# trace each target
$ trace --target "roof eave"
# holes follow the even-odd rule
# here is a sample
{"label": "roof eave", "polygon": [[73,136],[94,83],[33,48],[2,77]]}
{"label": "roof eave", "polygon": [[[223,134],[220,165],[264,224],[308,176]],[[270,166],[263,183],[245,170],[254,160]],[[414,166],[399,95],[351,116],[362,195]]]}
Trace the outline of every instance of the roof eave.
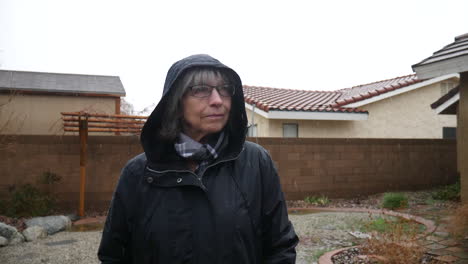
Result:
{"label": "roof eave", "polygon": [[328,120],[351,121],[357,121],[368,120],[368,112],[363,112],[359,113],[355,112],[330,112],[322,111],[324,112],[314,111],[286,111],[270,110],[266,112],[258,108],[254,108],[251,104],[245,103],[245,107],[250,110],[268,119],[273,119],[296,120]]}
{"label": "roof eave", "polygon": [[34,94],[42,94],[65,95],[70,95],[77,96],[75,95],[90,96],[106,96],[119,97],[123,97],[127,96],[125,91],[121,92],[94,91],[82,91],[60,90],[48,90],[44,89],[26,88],[28,89],[22,88],[12,88],[0,87],[0,92],[6,92]]}
{"label": "roof eave", "polygon": [[459,56],[427,64],[421,63],[413,65],[412,68],[418,77],[418,78],[425,79],[432,78],[454,73],[468,72],[468,55]]}
{"label": "roof eave", "polygon": [[458,92],[453,96],[442,104],[435,108],[434,107],[434,111],[438,114],[456,114],[456,105],[458,104],[460,97],[460,93]]}
{"label": "roof eave", "polygon": [[360,107],[372,103],[383,100],[387,98],[391,97],[417,89],[439,82],[453,78],[459,78],[459,76],[456,72],[451,74],[449,74],[430,79],[418,82],[414,84],[401,88],[391,91],[374,96],[363,100],[348,104],[342,105],[342,107]]}

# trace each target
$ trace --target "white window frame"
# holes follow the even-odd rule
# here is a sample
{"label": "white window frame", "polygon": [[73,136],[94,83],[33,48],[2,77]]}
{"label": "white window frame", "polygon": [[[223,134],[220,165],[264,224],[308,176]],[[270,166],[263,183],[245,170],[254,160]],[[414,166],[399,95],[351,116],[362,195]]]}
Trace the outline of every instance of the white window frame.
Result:
{"label": "white window frame", "polygon": [[[282,128],[283,126],[283,138],[297,138],[299,137],[299,133],[298,133],[299,128],[298,123],[283,123]],[[287,127],[293,128],[295,128],[295,134],[294,131],[294,129],[292,131],[291,129],[292,133],[286,131]],[[288,134],[290,135],[285,135]],[[294,133],[295,135],[293,135]]]}

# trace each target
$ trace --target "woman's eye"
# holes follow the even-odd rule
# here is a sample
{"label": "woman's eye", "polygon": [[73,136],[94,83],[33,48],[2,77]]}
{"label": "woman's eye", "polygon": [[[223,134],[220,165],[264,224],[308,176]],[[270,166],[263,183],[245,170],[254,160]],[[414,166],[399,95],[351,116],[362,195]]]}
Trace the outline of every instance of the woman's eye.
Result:
{"label": "woman's eye", "polygon": [[193,94],[197,95],[201,94],[202,95],[206,94],[210,92],[211,88],[207,86],[193,86],[192,89]]}
{"label": "woman's eye", "polygon": [[233,94],[233,90],[234,90],[233,86],[229,85],[225,85],[221,87],[219,91],[223,96],[231,96]]}

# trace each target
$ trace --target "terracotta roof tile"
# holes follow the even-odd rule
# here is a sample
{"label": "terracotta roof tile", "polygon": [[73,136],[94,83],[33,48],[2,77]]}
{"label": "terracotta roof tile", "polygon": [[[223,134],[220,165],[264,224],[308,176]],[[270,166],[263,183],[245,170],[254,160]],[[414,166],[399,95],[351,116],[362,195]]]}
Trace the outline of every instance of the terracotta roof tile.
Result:
{"label": "terracotta roof tile", "polygon": [[336,92],[341,92],[341,96],[331,105],[334,107],[338,107],[353,103],[360,101],[392,91],[403,88],[422,81],[414,74],[393,78],[367,84],[355,86],[351,88],[341,89]]}
{"label": "terracotta roof tile", "polygon": [[366,111],[356,108],[332,107],[332,104],[343,95],[338,91],[311,91],[301,90],[285,89],[266,87],[244,85],[244,97],[246,102],[255,106],[266,112],[271,110],[286,111],[298,111],[321,112],[331,112],[354,113],[368,113]]}
{"label": "terracotta roof tile", "polygon": [[255,86],[243,85],[245,101],[267,112],[271,110],[284,111],[300,111],[323,112],[360,113],[367,113],[367,111],[357,108],[346,107],[346,105],[368,99],[388,92],[397,90],[423,81],[414,74],[407,75],[356,86],[349,88],[332,91],[318,91],[298,90]]}

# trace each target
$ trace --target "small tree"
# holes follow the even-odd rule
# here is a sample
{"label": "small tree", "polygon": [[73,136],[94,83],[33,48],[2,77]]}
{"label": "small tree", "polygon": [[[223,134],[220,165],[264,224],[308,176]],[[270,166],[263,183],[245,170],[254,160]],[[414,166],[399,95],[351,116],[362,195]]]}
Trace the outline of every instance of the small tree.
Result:
{"label": "small tree", "polygon": [[135,110],[133,104],[132,104],[124,98],[121,98],[121,100],[120,111],[122,115],[135,115]]}
{"label": "small tree", "polygon": [[8,106],[13,102],[16,97],[20,95],[17,91],[10,90],[10,92],[7,97],[1,97],[0,100],[0,150],[4,150],[9,148],[10,150],[13,143],[14,135],[21,129],[24,124],[25,116],[20,115],[11,110]]}

